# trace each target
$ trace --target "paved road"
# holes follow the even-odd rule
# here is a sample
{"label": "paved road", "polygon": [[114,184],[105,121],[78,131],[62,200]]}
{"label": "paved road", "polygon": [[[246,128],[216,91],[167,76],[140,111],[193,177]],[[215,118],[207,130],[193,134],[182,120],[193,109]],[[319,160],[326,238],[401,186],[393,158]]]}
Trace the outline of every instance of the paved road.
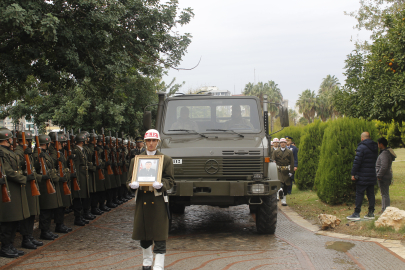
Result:
{"label": "paved road", "polygon": [[[166,256],[166,269],[199,269],[203,270],[214,269],[251,269],[405,269],[405,262],[374,242],[351,241],[343,241],[339,239],[315,234],[299,226],[290,220],[280,211],[278,217],[278,225],[275,235],[265,236],[256,233],[254,220],[247,206],[232,207],[227,209],[204,206],[186,207],[186,214],[174,216],[172,229],[168,243],[168,252]],[[74,227],[74,231],[54,241],[47,241],[45,246],[18,259],[0,259],[1,269],[141,269],[141,250],[138,242],[131,239],[134,203],[133,200],[103,215],[85,227]],[[68,215],[66,224],[72,224],[73,216]],[[40,233],[36,230],[35,235]]]}

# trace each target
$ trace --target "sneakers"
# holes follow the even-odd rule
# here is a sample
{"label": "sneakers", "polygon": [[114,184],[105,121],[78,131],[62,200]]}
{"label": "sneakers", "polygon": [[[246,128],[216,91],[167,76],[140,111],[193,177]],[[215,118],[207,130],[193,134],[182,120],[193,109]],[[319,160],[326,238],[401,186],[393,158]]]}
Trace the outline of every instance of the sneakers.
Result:
{"label": "sneakers", "polygon": [[368,214],[364,216],[364,219],[371,219],[369,220],[374,219],[375,219],[374,213],[373,212],[369,212]]}
{"label": "sneakers", "polygon": [[361,219],[360,216],[360,214],[355,212],[353,214],[347,217],[345,217],[349,220],[356,220],[356,221]]}

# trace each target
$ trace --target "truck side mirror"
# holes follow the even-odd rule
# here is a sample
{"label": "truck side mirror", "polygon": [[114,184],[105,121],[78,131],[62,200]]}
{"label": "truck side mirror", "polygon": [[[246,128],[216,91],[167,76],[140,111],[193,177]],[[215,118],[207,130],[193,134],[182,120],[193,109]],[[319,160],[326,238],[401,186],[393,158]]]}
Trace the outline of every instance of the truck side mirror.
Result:
{"label": "truck side mirror", "polygon": [[145,111],[143,117],[143,125],[146,130],[147,130],[151,129],[152,123],[152,115],[151,111]]}
{"label": "truck side mirror", "polygon": [[280,121],[281,127],[288,127],[289,125],[289,119],[288,112],[288,108],[283,107],[281,108],[280,109]]}

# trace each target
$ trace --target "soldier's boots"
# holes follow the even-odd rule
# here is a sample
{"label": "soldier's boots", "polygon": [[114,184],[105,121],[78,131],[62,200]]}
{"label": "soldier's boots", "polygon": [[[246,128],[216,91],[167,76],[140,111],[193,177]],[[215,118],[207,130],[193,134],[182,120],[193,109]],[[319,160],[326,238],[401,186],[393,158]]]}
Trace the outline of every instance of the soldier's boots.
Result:
{"label": "soldier's boots", "polygon": [[113,203],[117,205],[119,205],[123,204],[123,201],[120,201],[120,200],[116,198],[117,199],[113,200]]}
{"label": "soldier's boots", "polygon": [[91,214],[96,215],[102,215],[104,212],[99,209],[100,208],[94,207],[91,209]]}
{"label": "soldier's boots", "polygon": [[97,217],[96,216],[90,213],[90,209],[86,209],[85,211],[84,209],[84,213],[83,218],[87,220],[93,220]]}
{"label": "soldier's boots", "polygon": [[62,233],[68,233],[73,230],[71,229],[73,228],[68,227],[64,224],[62,223],[58,223],[57,225],[56,223],[55,232]]}
{"label": "soldier's boots", "polygon": [[282,206],[287,206],[286,197],[285,195],[281,201]]}
{"label": "soldier's boots", "polygon": [[280,200],[281,199],[282,200],[284,195],[283,190],[281,187],[278,192],[278,196]]}
{"label": "soldier's boots", "polygon": [[33,243],[32,242],[30,236],[26,235],[24,237],[23,235],[22,245],[20,245],[24,248],[29,249],[37,249],[37,246]]}
{"label": "soldier's boots", "polygon": [[29,236],[32,243],[37,246],[43,246],[43,242],[39,241],[35,239],[34,238],[31,234],[31,236]]}
{"label": "soldier's boots", "polygon": [[126,193],[124,196],[125,199],[127,199],[127,201],[132,199],[132,197],[131,197]]}
{"label": "soldier's boots", "polygon": [[164,264],[165,254],[156,254],[155,259],[153,270],[163,270],[164,268]]}
{"label": "soldier's boots", "polygon": [[42,230],[40,235],[40,239],[47,240],[54,240],[59,236],[55,234],[54,234],[49,230]]}
{"label": "soldier's boots", "polygon": [[75,217],[74,224],[74,225],[79,226],[85,226],[86,224],[81,217]]}
{"label": "soldier's boots", "polygon": [[142,266],[142,270],[152,270],[152,267],[150,266]]}
{"label": "soldier's boots", "polygon": [[103,204],[98,208],[102,211],[107,212],[109,212],[111,209],[110,208]]}
{"label": "soldier's boots", "polygon": [[152,246],[151,246],[147,248],[146,249],[142,248],[143,254],[143,270],[146,269],[151,269],[149,270],[153,269],[151,268],[153,263],[153,257]]}
{"label": "soldier's boots", "polygon": [[19,257],[18,253],[12,249],[11,250],[11,245],[2,245],[0,252],[0,257],[13,258]]}
{"label": "soldier's boots", "polygon": [[111,202],[107,202],[106,206],[109,208],[116,208],[117,206],[115,203]]}
{"label": "soldier's boots", "polygon": [[10,246],[11,250],[17,253],[19,257],[20,256],[21,256],[25,254],[24,251],[20,250],[18,250],[11,244]]}

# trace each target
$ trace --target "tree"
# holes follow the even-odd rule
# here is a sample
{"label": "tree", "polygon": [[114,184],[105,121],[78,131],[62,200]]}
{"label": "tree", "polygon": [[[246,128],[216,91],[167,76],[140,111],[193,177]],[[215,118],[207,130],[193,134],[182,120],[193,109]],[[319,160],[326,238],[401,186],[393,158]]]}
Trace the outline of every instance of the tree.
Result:
{"label": "tree", "polygon": [[288,111],[290,123],[294,123],[294,126],[296,126],[298,118],[298,114],[295,110],[291,109],[288,110]]}
{"label": "tree", "polygon": [[299,113],[302,113],[304,117],[308,120],[309,123],[311,123],[315,116],[316,111],[318,107],[318,104],[317,97],[314,91],[307,89],[308,90],[304,90],[299,96],[299,98],[296,103],[296,104],[299,108]]}
{"label": "tree", "polygon": [[1,103],[6,104],[19,99],[23,99],[29,90],[33,80],[43,84],[47,94],[55,93],[62,89],[73,88],[87,80],[97,85],[98,93],[108,94],[113,91],[118,74],[123,74],[136,72],[142,76],[155,75],[165,68],[177,66],[191,41],[191,34],[180,34],[172,29],[180,25],[187,24],[194,15],[190,7],[179,11],[178,1],[173,0],[163,3],[156,1],[82,1],[78,0],[66,1],[20,1],[3,0],[0,5],[0,93],[3,97]]}
{"label": "tree", "polygon": [[367,119],[377,119],[387,123],[393,120],[401,126],[405,118],[405,80],[404,68],[405,60],[405,44],[403,34],[405,31],[405,25],[404,23],[405,13],[404,9],[391,15],[387,15],[384,22],[387,32],[379,38],[370,46],[370,50],[368,54],[363,54],[359,51],[355,51],[349,55],[346,61],[346,70],[345,74],[347,78],[345,86],[341,90],[336,92],[333,97],[334,103],[338,110],[348,116]]}
{"label": "tree", "polygon": [[330,204],[340,204],[346,202],[353,202],[355,197],[355,184],[351,179],[351,170],[355,155],[355,151],[360,140],[361,133],[365,131],[369,132],[372,139],[375,140],[378,138],[378,132],[373,122],[367,121],[360,119],[345,117],[329,122],[327,127],[324,132],[317,170],[315,179],[314,188],[317,192],[318,197],[324,202]]}

